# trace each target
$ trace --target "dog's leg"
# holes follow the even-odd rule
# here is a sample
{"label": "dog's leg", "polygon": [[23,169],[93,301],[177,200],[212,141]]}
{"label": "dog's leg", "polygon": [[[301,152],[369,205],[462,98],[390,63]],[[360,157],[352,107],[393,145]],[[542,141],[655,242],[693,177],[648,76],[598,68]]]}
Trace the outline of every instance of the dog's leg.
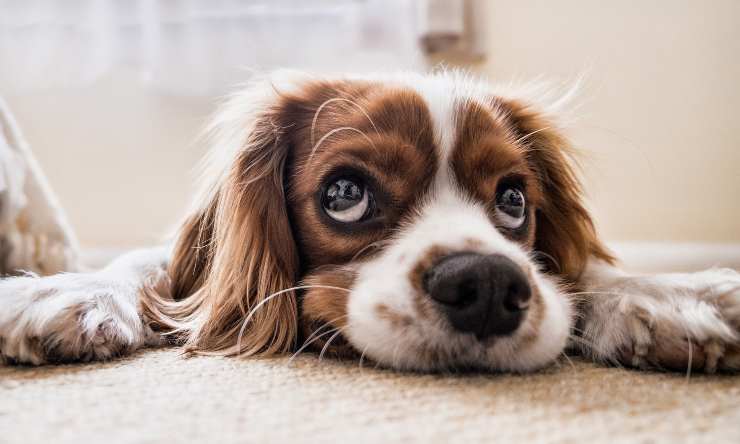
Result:
{"label": "dog's leg", "polygon": [[139,298],[145,286],[164,289],[167,284],[166,268],[169,255],[169,248],[134,251],[122,256],[100,271],[85,273],[64,273],[46,277],[27,276],[8,278],[0,281],[0,361],[34,364],[105,359],[127,353],[144,346],[161,344],[161,336],[152,331],[142,319]]}
{"label": "dog's leg", "polygon": [[730,269],[712,269],[695,273],[660,274],[649,276],[635,276],[626,274],[611,266],[594,262],[589,265],[580,283],[581,291],[573,294],[574,301],[580,309],[575,346],[594,359],[603,362],[616,362],[635,367],[683,370],[693,369],[708,372],[719,370],[740,370],[740,274]]}

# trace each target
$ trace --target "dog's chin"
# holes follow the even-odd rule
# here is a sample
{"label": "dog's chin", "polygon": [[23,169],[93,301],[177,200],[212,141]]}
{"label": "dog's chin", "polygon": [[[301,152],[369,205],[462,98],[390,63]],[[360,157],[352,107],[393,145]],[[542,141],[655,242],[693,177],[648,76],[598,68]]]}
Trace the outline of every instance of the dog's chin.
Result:
{"label": "dog's chin", "polygon": [[552,364],[564,352],[571,329],[572,314],[570,305],[554,284],[540,276],[537,283],[541,295],[540,304],[535,310],[530,310],[518,329],[509,335],[489,337],[480,341],[473,334],[457,332],[442,316],[431,316],[427,319],[401,314],[402,303],[393,308],[389,307],[378,309],[377,299],[360,286],[352,290],[348,306],[348,322],[344,331],[344,338],[364,360],[375,362],[380,366],[400,370],[429,372],[466,371],[488,371],[531,372]]}

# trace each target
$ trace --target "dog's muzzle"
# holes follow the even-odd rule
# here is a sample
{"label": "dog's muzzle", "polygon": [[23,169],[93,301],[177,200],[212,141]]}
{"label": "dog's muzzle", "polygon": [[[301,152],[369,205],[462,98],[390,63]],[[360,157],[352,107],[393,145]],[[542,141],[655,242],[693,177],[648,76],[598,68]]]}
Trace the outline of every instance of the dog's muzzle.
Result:
{"label": "dog's muzzle", "polygon": [[427,293],[456,330],[466,333],[472,333],[480,340],[493,336],[502,336],[510,334],[517,329],[524,318],[532,292],[527,277],[518,265],[503,255],[485,255],[473,253],[460,253],[447,256],[426,271],[423,278],[423,286]]}

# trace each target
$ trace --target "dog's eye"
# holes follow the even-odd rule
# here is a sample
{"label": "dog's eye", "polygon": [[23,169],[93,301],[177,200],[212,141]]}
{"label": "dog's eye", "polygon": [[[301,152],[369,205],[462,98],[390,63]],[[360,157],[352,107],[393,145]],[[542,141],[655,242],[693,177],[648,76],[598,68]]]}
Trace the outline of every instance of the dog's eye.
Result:
{"label": "dog's eye", "polygon": [[325,190],[322,200],[322,204],[327,214],[335,220],[342,222],[357,222],[368,216],[371,203],[371,198],[370,193],[362,183],[353,179],[341,178],[331,183]]}
{"label": "dog's eye", "polygon": [[515,229],[519,228],[523,225],[526,216],[525,207],[525,199],[522,191],[516,188],[507,188],[498,194],[496,200],[496,217],[499,223],[503,226],[510,229]]}

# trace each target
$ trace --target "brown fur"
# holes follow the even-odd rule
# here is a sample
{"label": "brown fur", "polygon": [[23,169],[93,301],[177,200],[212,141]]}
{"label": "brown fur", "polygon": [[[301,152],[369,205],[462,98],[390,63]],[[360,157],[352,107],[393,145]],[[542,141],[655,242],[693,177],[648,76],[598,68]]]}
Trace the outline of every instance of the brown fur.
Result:
{"label": "brown fur", "polygon": [[424,253],[418,260],[410,272],[408,278],[414,290],[413,299],[415,310],[418,316],[425,319],[430,319],[437,315],[433,303],[427,298],[423,283],[425,273],[443,258],[455,252],[445,247],[435,246]]}
{"label": "brown fur", "polygon": [[407,315],[404,315],[397,313],[384,304],[378,304],[375,309],[377,315],[379,319],[384,320],[390,323],[394,327],[392,328],[401,329],[410,326],[414,322],[413,318]]}
{"label": "brown fur", "polygon": [[[336,94],[353,102],[334,102],[323,109],[314,136],[317,141],[329,130],[342,127],[357,128],[363,135],[349,131],[337,133],[325,142],[311,155],[314,146],[304,142],[312,138],[306,124],[298,125],[302,129],[294,132],[294,151],[288,175],[289,203],[299,248],[303,255],[303,269],[309,269],[328,264],[337,264],[349,261],[369,244],[387,239],[393,226],[409,213],[432,180],[427,173],[437,167],[431,124],[427,109],[420,97],[410,92],[377,86],[374,90],[367,87],[353,89],[345,84]],[[317,206],[316,192],[326,176],[341,167],[351,167],[372,177],[380,186],[375,198],[383,202],[384,211],[373,225],[351,233],[334,230],[322,218],[322,209]],[[322,104],[314,100],[314,111]],[[368,116],[358,110],[357,105],[366,111]]]}
{"label": "brown fur", "polygon": [[307,289],[302,298],[301,317],[300,323],[303,345],[307,345],[316,350],[328,350],[332,356],[348,356],[354,352],[341,335],[330,342],[334,331],[340,332],[347,327],[347,307],[349,292],[353,285],[356,276],[353,268],[341,266],[330,266],[319,270],[310,274],[303,282],[304,286],[313,287]]}
{"label": "brown fur", "polygon": [[215,352],[228,355],[284,352],[294,347],[296,337],[298,313],[296,298],[289,292],[269,299],[274,293],[292,287],[298,278],[298,257],[288,220],[283,187],[283,171],[289,148],[275,121],[280,121],[282,108],[279,102],[274,109],[265,110],[256,123],[254,130],[238,155],[224,182],[207,205],[186,222],[178,237],[170,267],[172,298],[155,298],[151,312],[159,325],[166,326],[171,333],[181,333],[191,350],[202,352]]}
{"label": "brown fur", "polygon": [[[524,332],[522,338],[523,344],[528,345],[534,343],[541,333],[540,328],[545,316],[546,307],[539,286],[535,285],[531,285],[532,294],[529,305],[527,318],[532,328],[531,330]],[[528,271],[528,276],[531,283],[533,280],[531,267]]]}
{"label": "brown fur", "polygon": [[467,102],[461,105],[457,125],[457,134],[451,157],[451,166],[460,185],[470,196],[484,204],[488,210],[491,221],[495,224],[495,200],[499,184],[503,178],[515,178],[523,183],[529,218],[527,229],[522,233],[514,233],[503,229],[503,233],[513,238],[524,246],[531,248],[533,244],[536,221],[534,211],[542,200],[541,188],[533,165],[528,161],[525,148],[515,143],[513,136],[502,117],[495,112],[493,104],[484,105],[473,102]]}
{"label": "brown fur", "polygon": [[[306,86],[300,95],[280,95],[278,102],[260,116],[231,170],[210,201],[186,220],[179,234],[170,266],[171,287],[168,297],[148,290],[142,306],[151,325],[185,342],[190,350],[202,353],[239,354],[276,353],[294,349],[299,335],[298,304],[295,293],[291,291],[266,301],[273,294],[291,287],[307,272],[321,266],[339,265],[347,262],[371,244],[387,237],[389,232],[384,228],[354,236],[331,231],[319,219],[314,197],[321,180],[333,165],[351,165],[383,180],[392,204],[382,227],[393,226],[417,197],[413,189],[425,189],[430,178],[423,172],[434,167],[434,149],[428,112],[419,97],[403,91],[371,88],[365,83],[317,82]],[[335,292],[316,290],[307,292],[302,319],[308,326],[312,319],[327,321],[346,311],[346,298],[334,297]],[[306,141],[320,138],[329,131],[340,126],[350,126],[364,132],[377,149],[368,151],[368,139],[351,131],[328,139],[315,154],[315,165],[306,165],[314,146]],[[326,107],[313,126],[313,117],[324,102],[333,98],[344,98]],[[408,177],[419,178],[416,187],[408,187]],[[361,112],[359,107],[367,110],[370,120]],[[323,274],[312,279],[332,279]],[[298,233],[298,248],[292,233]],[[408,167],[417,168],[410,176]]]}

